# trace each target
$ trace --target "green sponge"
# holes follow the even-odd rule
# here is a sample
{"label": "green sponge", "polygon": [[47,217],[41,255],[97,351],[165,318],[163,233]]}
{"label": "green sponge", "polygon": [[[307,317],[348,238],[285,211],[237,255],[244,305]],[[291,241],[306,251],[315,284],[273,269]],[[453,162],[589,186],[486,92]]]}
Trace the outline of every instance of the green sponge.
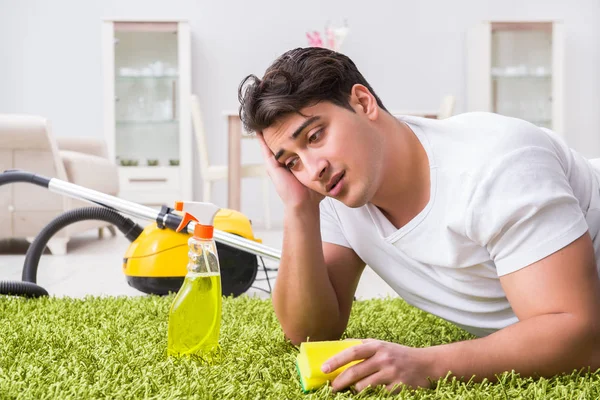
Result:
{"label": "green sponge", "polygon": [[303,392],[307,393],[320,387],[332,381],[342,372],[349,367],[358,363],[363,360],[353,361],[327,374],[321,371],[321,367],[323,363],[336,354],[346,349],[362,343],[360,340],[344,340],[341,341],[302,342],[300,346],[300,352],[296,359],[296,366]]}

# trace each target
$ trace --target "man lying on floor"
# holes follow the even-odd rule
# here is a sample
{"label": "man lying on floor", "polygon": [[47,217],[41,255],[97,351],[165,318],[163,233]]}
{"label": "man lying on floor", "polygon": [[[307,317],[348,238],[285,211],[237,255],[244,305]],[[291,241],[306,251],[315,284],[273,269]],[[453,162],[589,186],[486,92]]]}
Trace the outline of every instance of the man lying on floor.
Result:
{"label": "man lying on floor", "polygon": [[352,61],[344,55],[320,48],[293,49],[279,57],[268,69],[262,79],[250,74],[240,85],[240,113],[247,130],[258,132],[270,175],[285,206],[283,254],[273,298],[274,308],[286,336],[294,342],[337,339],[345,331],[358,281],[366,263],[408,303],[447,320],[480,337],[474,340],[418,349],[370,339],[337,355],[322,366],[325,373],[354,360],[365,360],[344,371],[331,383],[335,391],[353,385],[358,390],[377,385],[425,386],[450,372],[457,377],[494,380],[496,374],[513,370],[524,376],[549,376],[586,367],[600,367],[600,289],[596,259],[600,259],[600,199],[599,176],[588,160],[569,148],[555,133],[518,119],[487,113],[466,113],[442,120],[391,115]]}

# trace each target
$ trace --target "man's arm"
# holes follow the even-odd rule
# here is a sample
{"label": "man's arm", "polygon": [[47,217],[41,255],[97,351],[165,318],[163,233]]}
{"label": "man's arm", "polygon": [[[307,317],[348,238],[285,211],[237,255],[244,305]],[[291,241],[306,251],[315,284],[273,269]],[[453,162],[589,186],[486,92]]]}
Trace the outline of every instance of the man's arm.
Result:
{"label": "man's arm", "polygon": [[306,340],[321,340],[339,338],[345,329],[349,316],[353,298],[360,276],[365,265],[352,249],[328,243],[322,243],[320,231],[320,206],[323,196],[302,185],[293,174],[278,162],[264,140],[261,133],[258,137],[268,172],[284,205],[284,239],[282,256],[273,294],[274,310],[287,337],[296,344]]}
{"label": "man's arm", "polygon": [[322,367],[324,372],[330,372],[354,360],[364,360],[341,373],[332,383],[333,389],[338,390],[354,385],[359,391],[369,386],[385,385],[390,389],[401,383],[411,386],[428,386],[428,379],[436,380],[444,377],[450,372],[456,377],[480,381],[486,378],[493,381],[499,373],[514,370],[524,376],[550,376],[588,367],[594,370],[600,367],[600,286],[590,237],[587,233],[563,249],[525,268],[501,278],[509,300],[520,321],[485,338],[425,348],[413,348],[375,340],[365,340],[362,344],[343,351],[329,359]]}
{"label": "man's arm", "polygon": [[282,256],[273,296],[274,309],[286,336],[295,344],[309,340],[327,340],[338,339],[346,328],[356,287],[365,265],[352,249],[329,243],[323,243],[321,239],[319,209],[309,208],[286,210],[284,224],[284,239]]}
{"label": "man's arm", "polygon": [[525,268],[500,278],[505,291],[519,322],[484,338],[425,349],[435,361],[435,378],[442,377],[450,370],[455,376],[468,378],[476,374],[477,381],[486,378],[494,380],[497,373],[514,370],[524,376],[550,376],[586,367],[600,368],[600,286],[591,238],[587,233],[565,248]]}

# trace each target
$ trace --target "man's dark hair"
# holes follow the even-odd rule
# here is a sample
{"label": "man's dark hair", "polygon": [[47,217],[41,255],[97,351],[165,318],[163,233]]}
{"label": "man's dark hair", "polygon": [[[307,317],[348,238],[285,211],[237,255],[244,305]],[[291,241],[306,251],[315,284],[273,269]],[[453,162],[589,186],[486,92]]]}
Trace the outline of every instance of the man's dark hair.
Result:
{"label": "man's dark hair", "polygon": [[376,94],[350,58],[340,53],[328,49],[315,47],[291,49],[280,56],[266,71],[262,80],[254,75],[249,75],[241,82],[238,92],[238,96],[240,103],[239,115],[247,132],[259,132],[270,126],[283,116],[293,113],[301,114],[299,110],[323,101],[327,101],[355,112],[349,104],[349,99],[352,87],[356,84],[364,85],[372,93],[380,107],[387,111]]}

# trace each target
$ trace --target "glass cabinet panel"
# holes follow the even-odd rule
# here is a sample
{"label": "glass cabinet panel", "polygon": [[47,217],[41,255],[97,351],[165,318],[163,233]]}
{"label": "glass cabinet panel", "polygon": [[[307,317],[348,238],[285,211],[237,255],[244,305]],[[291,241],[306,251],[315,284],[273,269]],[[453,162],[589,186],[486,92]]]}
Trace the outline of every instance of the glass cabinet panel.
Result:
{"label": "glass cabinet panel", "polygon": [[492,23],[491,44],[491,80],[492,84],[491,93],[492,112],[527,120],[539,126],[552,128],[552,51],[553,47],[552,23],[509,23]]}
{"label": "glass cabinet panel", "polygon": [[115,26],[115,136],[115,146],[117,160],[122,166],[143,165],[161,166],[178,165],[179,155],[179,117],[177,100],[179,88],[178,65],[178,45],[177,30],[163,29],[156,31],[129,29],[120,30]]}

